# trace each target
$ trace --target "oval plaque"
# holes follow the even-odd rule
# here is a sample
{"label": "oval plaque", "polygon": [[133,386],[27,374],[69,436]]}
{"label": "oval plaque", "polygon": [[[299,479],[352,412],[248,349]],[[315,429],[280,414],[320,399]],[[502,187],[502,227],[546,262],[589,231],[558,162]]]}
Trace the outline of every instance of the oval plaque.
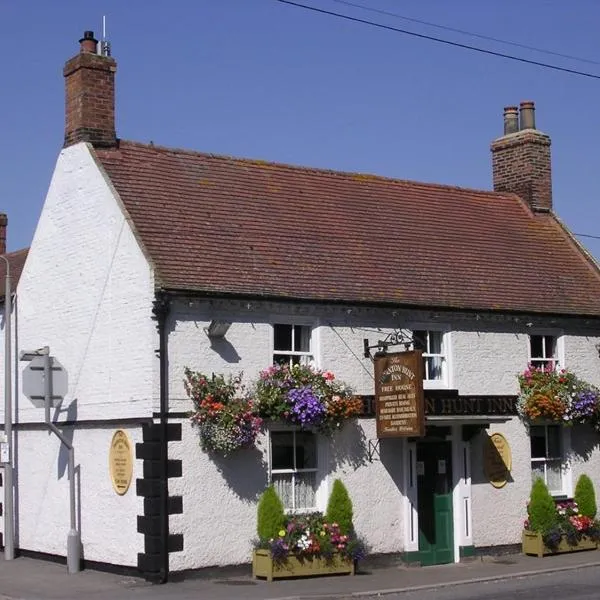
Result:
{"label": "oval plaque", "polygon": [[109,455],[109,468],[112,484],[115,491],[118,495],[123,495],[128,491],[133,475],[133,459],[132,446],[129,438],[126,432],[122,430],[117,430],[112,437]]}
{"label": "oval plaque", "polygon": [[490,483],[497,488],[502,488],[508,481],[510,471],[512,467],[512,460],[510,447],[508,442],[502,434],[498,433],[494,433],[486,438],[484,445],[483,458],[484,472]]}

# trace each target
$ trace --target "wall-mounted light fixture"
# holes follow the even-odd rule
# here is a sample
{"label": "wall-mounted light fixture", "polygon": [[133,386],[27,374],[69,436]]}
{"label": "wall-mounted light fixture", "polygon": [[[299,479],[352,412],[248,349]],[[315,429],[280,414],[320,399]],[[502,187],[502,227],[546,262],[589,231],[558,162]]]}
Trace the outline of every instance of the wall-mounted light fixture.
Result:
{"label": "wall-mounted light fixture", "polygon": [[214,319],[210,322],[209,326],[204,329],[207,335],[211,338],[220,338],[224,337],[230,327],[232,323],[225,320],[220,320]]}

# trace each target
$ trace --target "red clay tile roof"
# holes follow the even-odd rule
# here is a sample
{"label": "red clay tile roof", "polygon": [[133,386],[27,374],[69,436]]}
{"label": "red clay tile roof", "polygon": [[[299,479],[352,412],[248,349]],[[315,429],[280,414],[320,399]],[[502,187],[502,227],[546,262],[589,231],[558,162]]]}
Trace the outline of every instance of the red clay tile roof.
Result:
{"label": "red clay tile roof", "polygon": [[168,289],[315,300],[491,310],[593,315],[600,316],[600,274],[593,260],[586,256],[552,215],[534,213],[515,195],[398,180],[374,176],[306,168],[185,151],[121,141],[120,149],[95,151],[118,192],[140,238],[155,265],[160,285]]}
{"label": "red clay tile roof", "polygon": [[[21,275],[24,264],[28,254],[29,249],[25,248],[5,255],[10,263],[11,287],[11,291],[15,289]],[[0,260],[0,303],[3,303],[5,295],[5,283],[6,265],[4,260]]]}

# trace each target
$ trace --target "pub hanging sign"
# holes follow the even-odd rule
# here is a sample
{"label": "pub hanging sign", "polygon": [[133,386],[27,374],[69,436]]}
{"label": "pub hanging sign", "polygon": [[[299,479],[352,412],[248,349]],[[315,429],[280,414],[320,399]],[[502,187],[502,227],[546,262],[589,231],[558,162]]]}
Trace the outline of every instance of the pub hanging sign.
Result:
{"label": "pub hanging sign", "polygon": [[374,360],[375,378],[376,413],[377,438],[391,437],[419,437],[424,435],[425,429],[424,399],[423,390],[423,367],[422,352],[418,350],[397,353],[376,355]]}

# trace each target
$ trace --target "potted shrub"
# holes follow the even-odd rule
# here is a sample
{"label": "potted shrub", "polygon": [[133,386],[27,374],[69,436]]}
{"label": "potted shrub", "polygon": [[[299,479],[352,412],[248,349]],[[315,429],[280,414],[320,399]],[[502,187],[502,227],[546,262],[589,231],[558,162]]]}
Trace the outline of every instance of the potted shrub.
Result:
{"label": "potted shrub", "polygon": [[[365,545],[356,535],[351,520],[352,510],[351,503],[349,514],[347,501],[343,500],[343,506],[337,506],[338,499],[348,498],[346,490],[338,485],[336,495],[332,493],[328,506],[328,514],[350,515],[350,525],[347,520],[343,524],[349,528],[345,534],[339,522],[330,521],[320,513],[313,513],[302,515],[283,515],[283,508],[279,499],[273,501],[274,490],[271,486],[261,495],[257,517],[257,527],[258,539],[253,556],[253,577],[263,577],[270,581],[277,578],[340,574],[355,574],[355,563],[365,556]],[[281,529],[275,531],[281,522]]]}
{"label": "potted shrub", "polygon": [[577,480],[574,496],[574,500],[578,506],[580,515],[595,519],[597,512],[597,507],[594,487],[592,481],[586,474],[582,474]]}
{"label": "potted shrub", "polygon": [[[528,518],[525,522],[522,537],[522,545],[523,553],[541,557],[546,555],[592,549],[596,549],[600,540],[600,524],[587,514],[582,514],[576,501],[570,500],[555,502],[548,490],[543,480],[538,478],[533,484],[529,503],[527,508]],[[586,511],[590,511],[592,507],[589,497],[589,488],[577,481],[581,496],[583,490],[584,500],[587,493],[587,504]]]}

